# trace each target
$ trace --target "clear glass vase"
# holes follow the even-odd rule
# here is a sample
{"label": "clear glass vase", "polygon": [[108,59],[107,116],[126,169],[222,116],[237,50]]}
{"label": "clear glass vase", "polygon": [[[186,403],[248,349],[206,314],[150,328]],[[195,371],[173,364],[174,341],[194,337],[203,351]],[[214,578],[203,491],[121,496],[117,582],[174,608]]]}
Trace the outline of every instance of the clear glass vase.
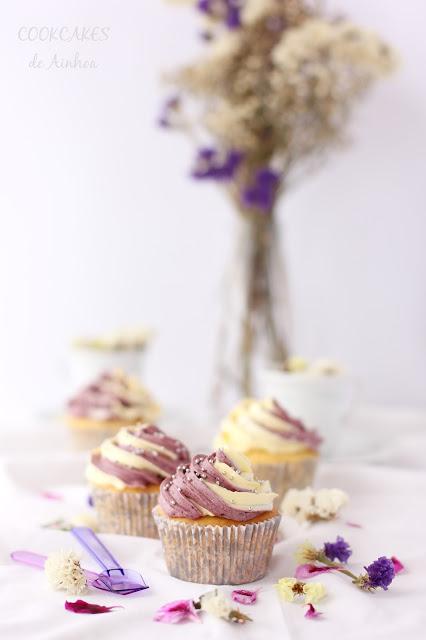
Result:
{"label": "clear glass vase", "polygon": [[245,211],[239,211],[236,222],[236,230],[233,254],[224,278],[221,317],[216,349],[215,380],[213,390],[214,401],[229,406],[229,402],[254,393],[256,389],[256,373],[262,365],[274,363],[283,363],[287,356],[286,340],[287,316],[287,302],[285,273],[280,253],[279,238],[273,212],[267,215],[249,214]]}

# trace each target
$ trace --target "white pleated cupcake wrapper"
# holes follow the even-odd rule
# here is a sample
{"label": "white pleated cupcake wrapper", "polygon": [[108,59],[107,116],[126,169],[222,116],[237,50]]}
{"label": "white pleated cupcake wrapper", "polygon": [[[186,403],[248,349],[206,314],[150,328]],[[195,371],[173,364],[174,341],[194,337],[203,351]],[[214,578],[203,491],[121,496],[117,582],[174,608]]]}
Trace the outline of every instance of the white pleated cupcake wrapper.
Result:
{"label": "white pleated cupcake wrapper", "polygon": [[318,457],[307,457],[303,459],[276,464],[260,463],[252,463],[254,477],[264,480],[269,480],[273,491],[279,496],[276,500],[276,507],[279,507],[286,492],[291,488],[302,489],[308,486],[311,486],[314,478],[318,460]]}
{"label": "white pleated cupcake wrapper", "polygon": [[171,575],[182,580],[204,584],[235,585],[248,583],[261,579],[267,572],[281,517],[279,514],[259,523],[224,526],[212,525],[203,526],[169,518],[161,514],[157,507],[153,513],[158,529],[168,570]]}
{"label": "white pleated cupcake wrapper", "polygon": [[159,538],[152,512],[158,501],[159,492],[150,493],[140,492],[117,492],[95,487],[92,490],[93,505],[97,513],[99,532],[121,534],[151,538]]}

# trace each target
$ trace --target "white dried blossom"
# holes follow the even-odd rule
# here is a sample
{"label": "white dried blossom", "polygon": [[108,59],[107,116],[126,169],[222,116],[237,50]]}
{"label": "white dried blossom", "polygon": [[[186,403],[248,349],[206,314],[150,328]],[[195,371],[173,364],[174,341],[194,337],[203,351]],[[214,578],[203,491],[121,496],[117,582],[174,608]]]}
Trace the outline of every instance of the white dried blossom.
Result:
{"label": "white dried blossom", "polygon": [[277,0],[246,0],[243,6],[241,15],[242,21],[245,25],[250,25],[268,16],[273,10],[277,8]]}
{"label": "white dried blossom", "polygon": [[300,522],[323,520],[329,520],[335,517],[338,512],[348,501],[348,497],[346,493],[339,489],[321,489],[316,491],[309,487],[301,490],[297,489],[292,489],[287,492],[281,506],[281,510],[283,514],[294,518]]}
{"label": "white dried blossom", "polygon": [[84,572],[80,564],[78,556],[72,551],[64,551],[60,551],[51,553],[46,560],[44,568],[46,577],[53,588],[57,590],[65,590],[68,594],[78,595],[86,590],[87,584],[87,580]]}
{"label": "white dried blossom", "polygon": [[215,589],[202,595],[200,599],[201,609],[202,610],[217,617],[229,620],[232,609],[232,605],[227,599],[224,594],[217,589]]}

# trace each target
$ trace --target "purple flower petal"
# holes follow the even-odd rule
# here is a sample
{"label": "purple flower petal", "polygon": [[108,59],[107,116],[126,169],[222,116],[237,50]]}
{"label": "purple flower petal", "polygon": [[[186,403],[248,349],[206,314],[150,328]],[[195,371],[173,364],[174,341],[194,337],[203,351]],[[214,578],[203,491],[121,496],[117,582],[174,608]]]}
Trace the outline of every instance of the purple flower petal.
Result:
{"label": "purple flower petal", "polygon": [[298,579],[298,580],[302,580],[317,576],[317,575],[335,570],[337,570],[332,567],[319,567],[313,564],[304,564],[297,566],[295,572],[294,577]]}
{"label": "purple flower petal", "polygon": [[176,600],[164,605],[158,609],[154,616],[154,621],[171,624],[175,624],[185,620],[190,620],[196,622],[201,622],[192,600]]}
{"label": "purple flower petal", "polygon": [[313,619],[317,618],[322,615],[322,612],[317,611],[314,606],[310,603],[307,606],[308,608],[304,615],[304,617],[309,619]]}
{"label": "purple flower petal", "polygon": [[401,563],[399,559],[394,556],[392,556],[391,559],[394,568],[395,574],[397,574],[405,570],[405,566]]}
{"label": "purple flower petal", "polygon": [[243,157],[241,153],[233,149],[223,152],[216,149],[207,147],[208,148],[199,148],[194,167],[190,175],[196,179],[211,179],[219,181],[227,181],[232,179],[240,164]]}
{"label": "purple flower petal", "polygon": [[337,536],[335,543],[328,542],[324,543],[324,553],[329,560],[333,561],[336,559],[340,562],[347,562],[352,553],[350,546],[341,536]]}
{"label": "purple flower petal", "polygon": [[395,568],[392,560],[383,556],[382,556],[365,568],[368,575],[368,586],[373,589],[380,587],[386,590],[393,580],[395,576]]}
{"label": "purple flower petal", "polygon": [[280,174],[268,167],[261,167],[255,175],[253,183],[242,190],[241,196],[241,200],[244,206],[248,208],[253,208],[258,209],[264,213],[267,213],[271,210],[280,178]]}
{"label": "purple flower petal", "polygon": [[65,601],[65,609],[72,612],[82,614],[97,614],[110,612],[114,609],[119,608],[125,608],[119,605],[115,606],[105,606],[87,602],[83,600],[79,599],[74,602]]}
{"label": "purple flower petal", "polygon": [[57,501],[62,501],[64,497],[60,494],[52,491],[45,490],[40,492],[40,496],[48,500]]}
{"label": "purple flower petal", "polygon": [[232,600],[241,604],[254,604],[257,600],[257,591],[253,591],[242,589],[237,590],[232,590]]}

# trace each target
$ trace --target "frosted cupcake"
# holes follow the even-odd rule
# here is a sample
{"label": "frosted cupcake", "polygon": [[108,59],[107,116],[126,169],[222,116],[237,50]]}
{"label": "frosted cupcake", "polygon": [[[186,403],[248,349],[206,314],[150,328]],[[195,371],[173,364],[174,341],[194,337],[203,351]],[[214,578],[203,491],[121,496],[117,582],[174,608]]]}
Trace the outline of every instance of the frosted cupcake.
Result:
{"label": "frosted cupcake", "polygon": [[215,447],[230,448],[244,453],[252,462],[254,475],[269,480],[273,489],[278,495],[278,505],[289,488],[301,489],[312,484],[318,460],[318,449],[321,439],[315,431],[307,429],[300,420],[293,418],[273,399],[256,400],[252,399],[244,399],[222,422],[219,434],[215,440]]}
{"label": "frosted cupcake", "polygon": [[88,449],[98,446],[105,438],[113,436],[121,427],[139,422],[148,423],[156,420],[160,412],[159,406],[155,402],[150,394],[140,383],[136,378],[130,377],[119,370],[104,373],[69,400],[67,407],[66,421],[72,432],[75,444],[81,449]]}
{"label": "frosted cupcake", "polygon": [[157,539],[158,535],[151,511],[157,503],[161,483],[164,478],[174,473],[179,466],[188,463],[190,456],[185,446],[179,441],[167,436],[154,425],[136,425],[129,427],[123,427],[115,437],[105,440],[100,447],[92,452],[91,460],[86,472],[86,477],[90,485],[93,502],[98,518],[98,527],[101,532],[143,536]]}
{"label": "frosted cupcake", "polygon": [[153,511],[165,555],[166,564],[171,575],[186,581],[208,584],[244,584],[260,579],[266,574],[281,516],[272,508],[276,494],[272,493],[269,482],[255,479],[248,459],[239,453],[220,450],[209,455],[196,455],[191,463],[178,468],[175,474],[163,481],[160,488],[159,504]]}

